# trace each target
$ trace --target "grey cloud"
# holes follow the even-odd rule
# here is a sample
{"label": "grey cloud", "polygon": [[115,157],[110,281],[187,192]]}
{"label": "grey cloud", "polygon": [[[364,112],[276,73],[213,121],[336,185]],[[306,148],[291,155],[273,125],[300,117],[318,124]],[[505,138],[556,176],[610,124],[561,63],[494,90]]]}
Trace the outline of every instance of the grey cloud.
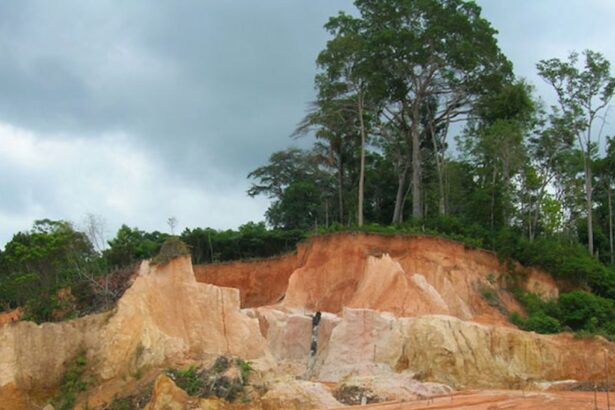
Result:
{"label": "grey cloud", "polygon": [[281,149],[289,143],[288,136],[301,118],[306,103],[313,98],[312,80],[315,70],[314,59],[328,37],[322,27],[328,16],[351,6],[349,1],[290,2],[278,0],[265,2],[230,1],[226,2],[196,1],[159,3],[153,8],[149,2],[121,3],[48,2],[18,3],[22,6],[0,6],[0,14],[11,16],[1,21],[0,43],[9,63],[0,69],[0,120],[44,132],[70,132],[83,137],[117,129],[139,136],[148,148],[159,151],[186,176],[190,177],[202,162],[242,176],[264,161],[272,150]]}
{"label": "grey cloud", "polygon": [[[86,212],[97,211],[113,222],[165,229],[154,221],[165,221],[171,212],[187,225],[210,224],[218,227],[261,214],[266,203],[245,197],[247,172],[264,163],[271,152],[293,144],[309,144],[307,140],[293,141],[288,138],[313,96],[314,60],[328,38],[322,24],[339,10],[353,11],[352,0],[217,0],[192,0],[163,2],[125,1],[31,0],[0,3],[0,123],[32,131],[41,140],[58,137],[99,148],[95,143],[111,133],[122,133],[130,143],[115,141],[134,150],[165,183],[178,186],[159,188],[148,179],[143,198],[125,198],[127,212],[103,205],[111,200],[104,195],[122,196],[138,185],[120,186],[99,190],[81,180],[78,186],[71,186],[71,174],[96,173],[85,164],[76,162],[68,170],[53,165],[48,174],[37,174],[23,165],[0,164],[0,222],[45,216],[78,219]],[[536,77],[535,64],[541,58],[564,57],[570,49],[592,48],[602,52],[615,63],[614,29],[611,23],[615,15],[615,3],[610,0],[514,0],[479,0],[485,15],[499,31],[500,45],[515,65],[516,72],[537,85],[539,94],[549,98],[550,90]],[[96,160],[97,152],[81,147],[85,162],[95,163],[102,173],[112,173],[112,166]],[[178,200],[164,195],[180,195],[183,203],[175,204]],[[130,163],[131,154],[120,150],[123,157]],[[98,209],[85,209],[99,203]]]}

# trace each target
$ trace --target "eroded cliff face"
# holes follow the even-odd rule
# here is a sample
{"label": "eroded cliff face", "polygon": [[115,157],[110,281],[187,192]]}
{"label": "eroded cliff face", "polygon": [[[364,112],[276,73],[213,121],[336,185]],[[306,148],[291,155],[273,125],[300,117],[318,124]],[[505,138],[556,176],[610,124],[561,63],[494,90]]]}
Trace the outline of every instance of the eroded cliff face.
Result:
{"label": "eroded cliff face", "polygon": [[285,295],[289,276],[301,265],[305,252],[305,248],[302,247],[296,252],[281,256],[258,260],[209,264],[193,266],[197,281],[214,285],[240,289],[241,307],[253,307],[271,305],[280,302]]}
{"label": "eroded cliff face", "polygon": [[144,369],[184,360],[198,359],[207,355],[228,354],[251,359],[267,356],[266,340],[260,335],[258,320],[249,318],[239,310],[239,293],[237,289],[223,288],[196,282],[189,257],[179,257],[162,266],[152,266],[143,262],[134,284],[127,290],[114,311],[66,322],[40,325],[28,322],[13,323],[0,328],[0,403],[9,387],[34,394],[38,391],[55,387],[60,383],[67,365],[82,351],[86,353],[92,374],[100,383],[113,378],[126,376]]}
{"label": "eroded cliff face", "polygon": [[286,313],[270,308],[259,308],[250,314],[258,317],[270,349],[280,364],[284,364],[286,371],[302,377],[308,376],[320,381],[336,383],[353,378],[373,382],[380,379],[394,379],[400,374],[409,374],[419,380],[437,382],[460,388],[536,388],[540,383],[564,380],[600,380],[605,378],[604,353],[608,353],[610,367],[615,366],[615,346],[602,338],[582,340],[568,334],[542,335],[502,326],[485,325],[445,315],[424,315],[416,317],[397,317],[390,313],[364,309],[345,308],[341,316],[326,314],[322,316],[318,342],[318,352],[313,369],[308,368],[309,343],[311,320],[307,314]]}
{"label": "eroded cliff face", "polygon": [[[353,234],[336,234],[313,238],[299,245],[295,254],[259,261],[236,262],[196,266],[197,280],[222,286],[234,287],[240,290],[243,307],[255,307],[279,304],[283,308],[340,313],[343,307],[367,308],[390,312],[400,316],[413,316],[425,314],[448,314],[465,320],[472,319],[482,322],[506,325],[508,321],[505,312],[522,310],[509,293],[502,290],[510,277],[509,266],[503,263],[491,252],[467,248],[463,245],[449,240],[425,236],[390,236],[357,233]],[[558,297],[557,285],[549,276],[535,269],[525,269],[517,264],[518,282],[531,291],[541,294],[546,298]],[[492,300],[485,300],[485,292],[495,296]]]}
{"label": "eroded cliff face", "polygon": [[[385,400],[409,400],[451,393],[451,388],[503,388],[536,387],[547,382],[570,379],[585,381],[604,378],[604,351],[608,353],[610,368],[615,368],[613,344],[601,339],[581,340],[565,334],[548,336],[520,331],[507,323],[506,313],[521,308],[504,288],[510,270],[491,253],[470,249],[450,241],[427,237],[384,236],[361,234],[343,234],[314,238],[299,246],[297,253],[267,260],[197,267],[196,279],[189,257],[181,257],[159,267],[143,263],[133,283],[113,311],[62,323],[38,325],[24,321],[0,325],[0,409],[37,408],[60,383],[67,366],[81,351],[87,354],[89,370],[97,385],[90,402],[99,405],[137,384],[135,374],[145,374],[153,379],[166,367],[202,363],[221,354],[255,361],[270,391],[248,406],[189,398],[169,380],[159,376],[150,408],[197,406],[201,408],[327,408],[338,404],[329,391],[344,383],[358,386]],[[516,266],[524,275],[516,280],[527,288],[547,298],[558,296],[556,283],[545,273]],[[319,321],[314,321],[314,313],[321,312]]]}
{"label": "eroded cliff face", "polygon": [[[479,315],[489,315],[498,316],[498,308],[489,304],[481,295],[482,288],[498,289],[509,269],[492,253],[467,248],[460,244],[445,240],[427,237],[384,236],[357,234],[353,235],[333,235],[310,241],[304,264],[291,275],[283,305],[289,307],[303,307],[317,311],[340,312],[344,306],[389,311],[399,316],[412,316],[437,313],[448,314],[464,319],[470,319]],[[504,292],[498,295],[500,304],[508,310],[519,310],[516,302]]]}

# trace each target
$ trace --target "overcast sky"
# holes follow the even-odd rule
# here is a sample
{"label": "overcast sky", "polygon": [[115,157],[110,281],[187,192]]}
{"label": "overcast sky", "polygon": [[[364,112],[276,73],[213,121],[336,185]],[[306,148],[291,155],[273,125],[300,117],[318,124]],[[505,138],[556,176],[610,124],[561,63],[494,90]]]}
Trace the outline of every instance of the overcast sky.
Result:
{"label": "overcast sky", "polygon": [[[314,59],[329,37],[321,26],[339,10],[353,11],[351,0],[251,0],[115,1],[39,1],[0,2],[0,248],[18,231],[29,229],[36,218],[67,219],[79,225],[88,213],[103,216],[109,238],[123,222],[143,229],[168,231],[167,218],[178,218],[178,232],[187,227],[235,228],[248,221],[261,221],[269,202],[264,198],[252,199],[246,195],[248,172],[265,163],[271,152],[298,143],[288,138],[313,96]],[[485,16],[499,31],[500,46],[515,66],[515,72],[536,85],[539,93],[549,100],[551,91],[535,76],[535,63],[542,58],[566,57],[569,51],[589,48],[601,52],[615,64],[615,0],[479,0]]]}

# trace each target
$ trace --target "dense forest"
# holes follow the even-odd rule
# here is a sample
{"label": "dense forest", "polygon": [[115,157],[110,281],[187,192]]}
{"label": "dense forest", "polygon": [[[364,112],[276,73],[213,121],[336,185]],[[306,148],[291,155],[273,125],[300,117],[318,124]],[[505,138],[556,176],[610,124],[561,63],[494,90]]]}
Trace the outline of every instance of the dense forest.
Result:
{"label": "dense forest", "polygon": [[[615,89],[609,62],[598,52],[587,50],[536,61],[537,74],[550,86],[551,95],[538,96],[532,84],[515,76],[513,66],[499,48],[494,29],[474,2],[458,0],[356,0],[357,15],[337,14],[324,25],[331,38],[317,57],[316,100],[310,103],[305,118],[298,118],[292,138],[313,139],[312,149],[289,148],[272,154],[267,163],[250,172],[249,196],[265,195],[272,200],[263,223],[248,223],[235,230],[219,231],[207,228],[187,229],[178,237],[190,246],[195,264],[275,255],[293,250],[296,243],[311,234],[345,230],[444,235],[472,246],[496,250],[500,257],[543,268],[572,289],[555,301],[544,302],[532,295],[511,289],[527,308],[528,317],[514,316],[510,319],[522,328],[544,332],[575,331],[615,337],[615,256],[613,240],[613,192],[615,188],[615,139],[605,135],[609,105]],[[0,309],[25,308],[24,318],[39,321],[60,320],[107,308],[121,294],[127,273],[137,261],[154,256],[171,235],[122,226],[112,240],[104,241],[97,218],[91,218],[82,230],[65,221],[38,220],[30,231],[17,233],[0,254]]]}

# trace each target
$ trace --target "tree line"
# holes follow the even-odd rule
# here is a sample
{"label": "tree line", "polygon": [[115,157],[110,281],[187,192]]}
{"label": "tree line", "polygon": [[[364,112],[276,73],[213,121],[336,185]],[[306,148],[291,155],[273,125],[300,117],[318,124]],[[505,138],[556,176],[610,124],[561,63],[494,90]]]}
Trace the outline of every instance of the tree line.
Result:
{"label": "tree line", "polygon": [[608,61],[598,52],[587,50],[562,58],[547,58],[536,63],[537,74],[550,85],[553,106],[547,106],[530,83],[515,77],[512,64],[498,47],[495,31],[474,2],[458,0],[355,0],[356,16],[340,12],[324,25],[331,37],[316,59],[318,69],[314,82],[317,96],[292,136],[316,140],[310,150],[291,148],[271,154],[270,160],[247,175],[253,181],[248,195],[266,195],[273,200],[265,216],[271,227],[301,230],[338,224],[344,225],[421,223],[440,218],[455,218],[494,233],[509,228],[531,242],[540,237],[555,237],[571,243],[583,243],[590,254],[611,265],[615,262],[613,243],[613,191],[615,184],[615,140],[603,134],[615,83]]}
{"label": "tree line", "polygon": [[306,237],[305,231],[287,230],[268,230],[264,223],[247,223],[234,230],[217,230],[209,228],[186,229],[178,236],[157,231],[149,232],[123,224],[112,239],[106,241],[103,234],[104,226],[99,218],[89,216],[84,226],[78,228],[69,222],[46,219],[35,221],[31,230],[16,233],[0,252],[0,312],[21,307],[24,311],[24,318],[39,322],[63,320],[108,309],[120,298],[129,285],[131,276],[140,260],[155,258],[164,244],[178,239],[187,245],[195,264],[274,256],[294,250],[297,242]]}

